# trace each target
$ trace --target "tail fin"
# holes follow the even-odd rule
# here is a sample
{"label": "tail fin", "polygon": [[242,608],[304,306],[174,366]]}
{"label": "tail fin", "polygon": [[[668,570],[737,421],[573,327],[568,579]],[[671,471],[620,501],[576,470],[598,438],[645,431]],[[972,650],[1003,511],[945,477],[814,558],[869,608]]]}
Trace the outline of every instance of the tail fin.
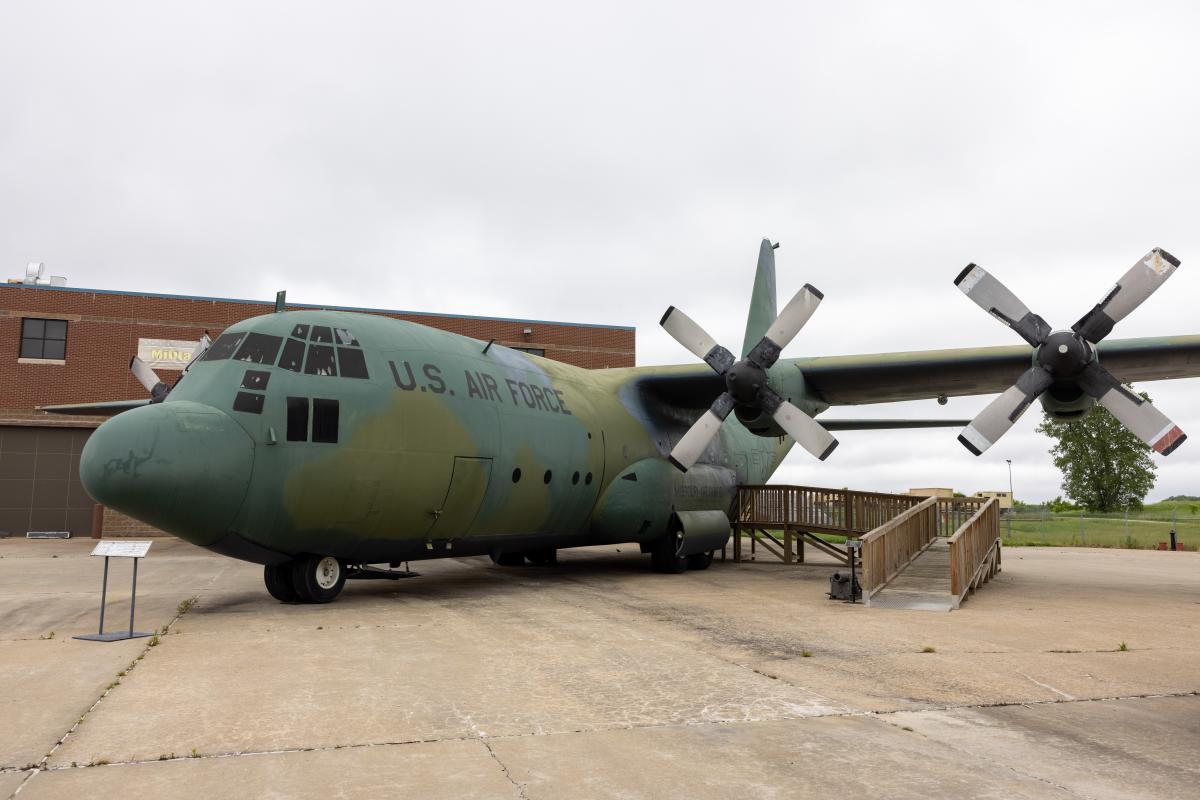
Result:
{"label": "tail fin", "polygon": [[760,246],[756,275],[749,310],[742,352],[742,358],[746,357],[751,349],[760,341],[777,317],[777,300],[774,250],[779,244],[773,244],[765,237]]}

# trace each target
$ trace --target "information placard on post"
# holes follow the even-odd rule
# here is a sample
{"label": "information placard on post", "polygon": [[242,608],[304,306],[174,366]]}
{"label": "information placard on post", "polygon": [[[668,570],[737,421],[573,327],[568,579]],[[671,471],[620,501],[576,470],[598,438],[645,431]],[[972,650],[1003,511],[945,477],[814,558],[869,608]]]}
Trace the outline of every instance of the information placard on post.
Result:
{"label": "information placard on post", "polygon": [[[101,540],[96,545],[90,555],[104,557],[104,566],[99,624],[99,631],[95,634],[79,635],[72,638],[84,640],[108,642],[148,636],[152,634],[134,631],[134,619],[136,604],[136,592],[138,561],[146,556],[153,541],[137,540]],[[130,618],[128,630],[104,633],[104,623],[109,567],[109,561],[111,557],[133,558]]]}
{"label": "information placard on post", "polygon": [[145,541],[101,540],[96,545],[90,555],[94,556],[142,558],[146,556],[153,541]]}

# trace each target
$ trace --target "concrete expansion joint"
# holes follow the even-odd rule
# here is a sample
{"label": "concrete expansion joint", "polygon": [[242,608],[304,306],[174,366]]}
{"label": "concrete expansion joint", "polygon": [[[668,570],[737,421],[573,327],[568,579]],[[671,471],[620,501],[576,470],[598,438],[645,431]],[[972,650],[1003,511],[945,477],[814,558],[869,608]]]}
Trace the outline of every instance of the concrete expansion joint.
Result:
{"label": "concrete expansion joint", "polygon": [[[49,767],[48,762],[53,755],[94,711],[101,703],[137,666],[160,641],[160,637],[168,634],[172,626],[195,606],[199,595],[194,595],[179,603],[176,615],[172,618],[157,632],[146,640],[146,644],[137,656],[124,670],[120,671],[116,677],[70,727],[32,767],[29,774],[15,789],[9,797],[10,800],[17,797],[30,780],[40,772],[61,769]],[[99,762],[82,766],[103,766]],[[216,576],[207,584],[211,586]],[[225,573],[223,569],[218,575]]]}

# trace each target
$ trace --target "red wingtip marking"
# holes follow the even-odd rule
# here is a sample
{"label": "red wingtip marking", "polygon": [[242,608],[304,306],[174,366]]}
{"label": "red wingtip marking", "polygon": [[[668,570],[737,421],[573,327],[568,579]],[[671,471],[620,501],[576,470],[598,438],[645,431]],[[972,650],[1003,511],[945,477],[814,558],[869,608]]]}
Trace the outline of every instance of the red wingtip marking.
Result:
{"label": "red wingtip marking", "polygon": [[1186,438],[1185,434],[1178,426],[1174,426],[1171,430],[1152,445],[1153,449],[1161,454],[1166,455],[1175,448],[1176,444]]}

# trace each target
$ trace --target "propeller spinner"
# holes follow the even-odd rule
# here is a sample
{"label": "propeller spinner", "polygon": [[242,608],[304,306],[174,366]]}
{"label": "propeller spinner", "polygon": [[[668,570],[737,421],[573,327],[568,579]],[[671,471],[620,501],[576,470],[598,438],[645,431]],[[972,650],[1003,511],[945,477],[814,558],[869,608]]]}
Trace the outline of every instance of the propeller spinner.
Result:
{"label": "propeller spinner", "polygon": [[816,421],[768,386],[767,372],[779,359],[782,349],[788,345],[814,313],[824,295],[807,283],[778,315],[761,339],[742,361],[737,360],[730,351],[718,343],[694,321],[674,306],[668,308],[660,323],[671,336],[725,379],[726,389],[679,441],[668,458],[676,467],[685,472],[698,460],[729,414],[737,405],[763,411],[803,447],[819,459],[824,460],[837,447],[838,441]]}
{"label": "propeller spinner", "polygon": [[1015,384],[990,403],[961,433],[958,441],[978,456],[998,440],[1039,396],[1056,383],[1071,383],[1096,400],[1133,433],[1164,456],[1172,453],[1187,437],[1180,428],[1148,402],[1133,393],[1098,362],[1095,345],[1110,333],[1115,325],[1154,293],[1181,263],[1167,252],[1156,247],[1127,271],[1106,296],[1068,331],[1054,331],[999,281],[976,264],[967,265],[954,282],[974,302],[1015,331],[1036,349],[1033,366],[1020,376]]}

